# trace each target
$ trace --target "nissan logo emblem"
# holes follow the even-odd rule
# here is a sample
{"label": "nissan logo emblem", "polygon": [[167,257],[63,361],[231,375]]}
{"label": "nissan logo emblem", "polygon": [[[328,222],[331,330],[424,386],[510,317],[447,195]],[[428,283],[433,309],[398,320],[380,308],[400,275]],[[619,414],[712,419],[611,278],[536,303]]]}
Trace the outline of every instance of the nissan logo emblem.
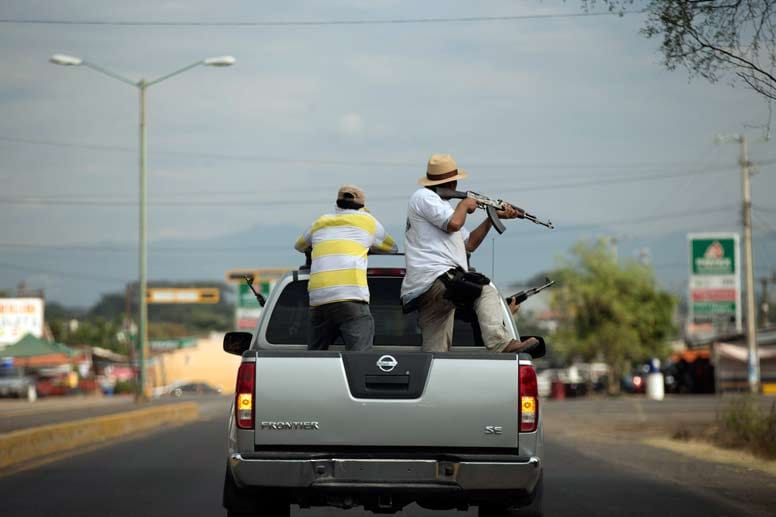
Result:
{"label": "nissan logo emblem", "polygon": [[389,355],[382,355],[378,360],[376,364],[380,370],[387,373],[393,371],[398,364],[398,362],[393,356]]}

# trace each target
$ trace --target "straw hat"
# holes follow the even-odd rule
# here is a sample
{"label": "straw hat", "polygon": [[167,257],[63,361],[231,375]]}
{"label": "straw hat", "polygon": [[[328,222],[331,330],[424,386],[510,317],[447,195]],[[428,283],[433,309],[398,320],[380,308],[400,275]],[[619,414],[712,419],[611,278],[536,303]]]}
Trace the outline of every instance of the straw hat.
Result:
{"label": "straw hat", "polygon": [[458,168],[457,163],[450,154],[435,154],[430,157],[427,166],[427,171],[426,176],[419,178],[418,183],[423,186],[432,186],[467,178],[468,174],[464,171]]}

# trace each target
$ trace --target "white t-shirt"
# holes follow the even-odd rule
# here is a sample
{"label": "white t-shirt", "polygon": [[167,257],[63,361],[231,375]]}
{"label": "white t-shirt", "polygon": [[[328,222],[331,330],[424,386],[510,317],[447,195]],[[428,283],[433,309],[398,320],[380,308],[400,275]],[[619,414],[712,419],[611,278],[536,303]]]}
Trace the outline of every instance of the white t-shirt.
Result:
{"label": "white t-shirt", "polygon": [[459,231],[449,233],[445,230],[455,211],[449,201],[445,201],[434,192],[426,188],[420,188],[410,197],[405,231],[405,251],[406,273],[401,289],[402,302],[407,303],[427,291],[435,279],[448,270],[458,267],[468,271],[465,243],[469,237],[469,231],[463,228]]}

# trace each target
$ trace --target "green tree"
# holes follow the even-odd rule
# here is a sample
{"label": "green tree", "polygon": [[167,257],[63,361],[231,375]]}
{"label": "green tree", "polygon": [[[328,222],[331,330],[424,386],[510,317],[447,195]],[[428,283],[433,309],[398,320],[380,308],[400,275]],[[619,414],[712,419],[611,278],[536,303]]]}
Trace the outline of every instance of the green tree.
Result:
{"label": "green tree", "polygon": [[667,352],[667,342],[675,333],[673,314],[677,299],[657,287],[653,271],[633,260],[628,261],[621,267],[603,241],[592,244],[581,242],[572,247],[572,254],[552,276],[561,286],[551,292],[551,307],[560,317],[559,327],[552,341],[567,356],[580,356],[587,360],[602,358],[610,367],[609,385],[611,393],[619,390],[619,378],[632,361],[640,361],[653,357],[664,357]]}
{"label": "green tree", "polygon": [[640,7],[647,15],[647,19],[641,31],[647,38],[659,38],[665,66],[671,71],[679,66],[686,68],[691,76],[701,76],[714,83],[724,74],[731,73],[766,99],[776,99],[776,6],[773,0],[581,0],[585,9],[600,3],[608,6],[611,11],[619,12]]}
{"label": "green tree", "polygon": [[54,320],[50,324],[55,340],[70,345],[83,345],[96,346],[112,350],[121,353],[128,353],[128,348],[126,344],[121,342],[118,337],[120,326],[118,322],[110,321],[100,317],[95,317],[88,320],[78,320],[77,326],[71,327],[69,320]]}

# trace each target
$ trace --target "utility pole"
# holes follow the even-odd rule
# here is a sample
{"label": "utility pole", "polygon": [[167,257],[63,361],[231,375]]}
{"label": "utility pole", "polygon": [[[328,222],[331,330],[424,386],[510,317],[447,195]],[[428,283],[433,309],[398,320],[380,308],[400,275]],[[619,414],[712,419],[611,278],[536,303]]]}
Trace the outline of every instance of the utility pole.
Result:
{"label": "utility pole", "polygon": [[742,206],[744,257],[744,272],[746,292],[746,339],[748,351],[748,380],[750,392],[759,393],[760,378],[759,361],[756,337],[756,315],[754,285],[753,246],[752,245],[752,209],[750,175],[750,163],[748,159],[747,139],[745,135],[740,135],[738,139],[740,146],[740,154],[739,163],[741,170],[742,192]]}
{"label": "utility pole", "polygon": [[643,247],[639,250],[638,259],[642,266],[647,267],[650,265],[650,253],[649,248]]}
{"label": "utility pole", "polygon": [[746,312],[746,322],[745,333],[748,352],[747,368],[749,389],[753,393],[759,393],[760,387],[760,373],[756,334],[756,320],[757,316],[755,304],[752,234],[752,211],[751,188],[750,184],[752,163],[748,159],[747,139],[744,134],[728,136],[720,136],[716,138],[717,143],[723,143],[734,142],[739,143],[740,149],[739,164],[741,171],[743,240],[744,262],[744,276],[746,296],[745,304]]}
{"label": "utility pole", "polygon": [[139,213],[139,323],[137,348],[139,356],[139,376],[136,397],[136,401],[148,401],[147,382],[148,337],[147,304],[147,154],[146,150],[147,142],[146,115],[146,90],[149,84],[142,78],[137,84],[139,92],[139,167],[140,171],[139,178],[140,204]]}

